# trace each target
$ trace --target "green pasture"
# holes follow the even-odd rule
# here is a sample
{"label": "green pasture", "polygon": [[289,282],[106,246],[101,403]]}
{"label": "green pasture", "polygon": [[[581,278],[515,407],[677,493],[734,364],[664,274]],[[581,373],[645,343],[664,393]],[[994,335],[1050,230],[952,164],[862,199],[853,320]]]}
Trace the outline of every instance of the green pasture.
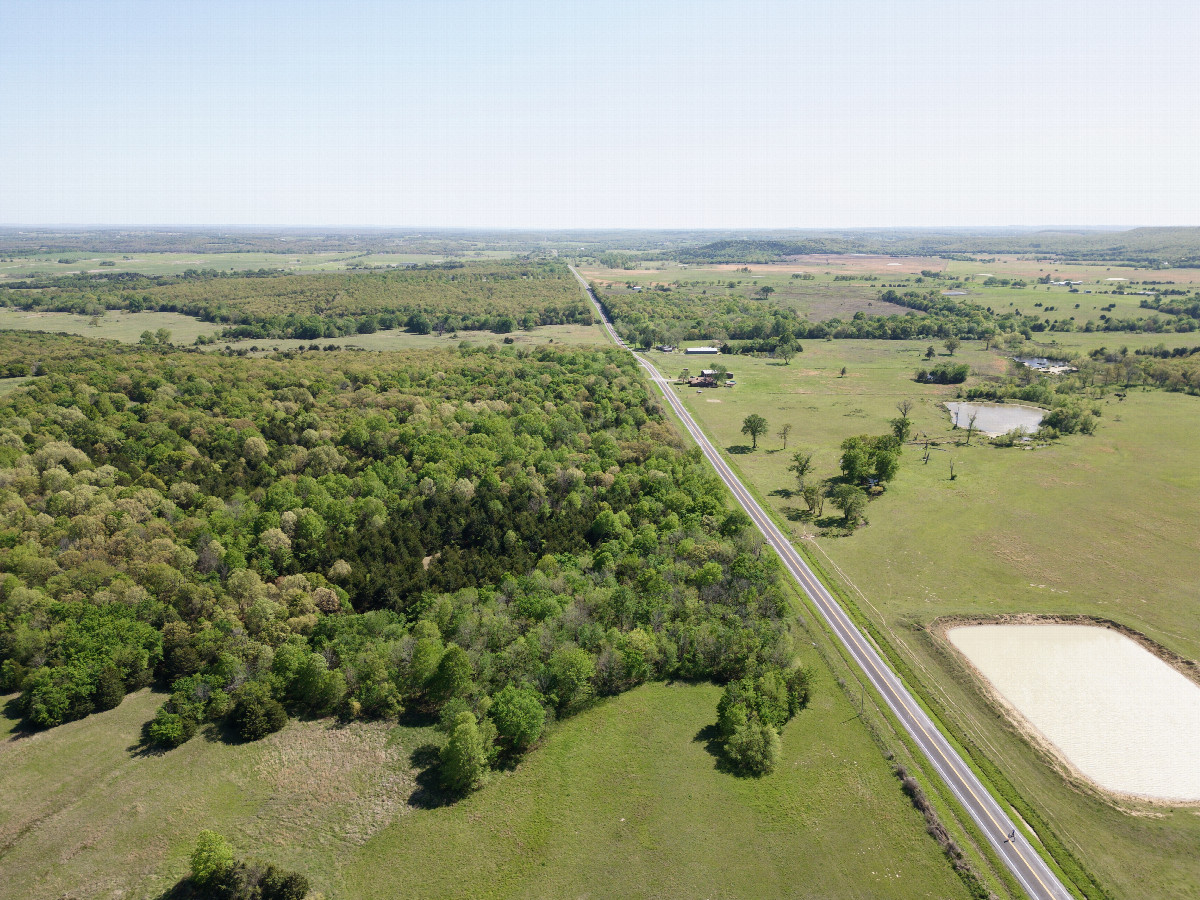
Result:
{"label": "green pasture", "polygon": [[738,271],[741,267],[681,267],[677,265],[665,265],[661,268],[630,270],[601,269],[584,267],[581,271],[585,278],[611,284],[616,291],[627,290],[626,284],[640,285],[649,288],[655,285],[680,283],[680,290],[689,293],[707,292],[718,297],[744,298],[754,296],[763,286],[772,287],[769,303],[791,307],[814,321],[824,321],[832,318],[849,319],[859,312],[868,315],[906,314],[910,311],[906,307],[877,301],[885,280],[888,285],[908,284],[898,276],[874,281],[833,281],[835,274],[846,274],[833,268],[815,275],[812,280],[793,279],[790,275],[803,269],[788,265],[749,265],[750,272]]}
{"label": "green pasture", "polygon": [[[1069,784],[983,701],[966,670],[924,626],[943,614],[987,615],[1000,613],[1089,614],[1120,621],[1190,659],[1200,658],[1200,468],[1200,399],[1139,388],[1098,401],[1102,414],[1095,436],[1070,436],[1039,450],[998,449],[977,438],[968,448],[940,404],[956,395],[958,387],[915,384],[912,372],[923,360],[927,342],[813,341],[786,366],[767,359],[724,357],[738,383],[734,389],[677,389],[709,434],[815,561],[842,582],[847,595],[914,673],[922,694],[972,738],[1049,821],[1072,851],[1118,896],[1193,896],[1200,892],[1200,818],[1193,810],[1116,804],[1083,785]],[[822,529],[807,519],[787,466],[795,449],[812,449],[817,479],[838,474],[839,442],[849,435],[884,433],[902,399],[912,399],[915,436],[933,441],[928,464],[918,443],[905,448],[897,480],[867,508],[868,525],[851,536],[839,535],[838,512],[827,505]],[[1152,345],[1164,339],[1157,335],[1068,335],[1054,336],[1073,345]],[[1005,371],[1006,360],[976,343],[959,350],[955,358],[984,374]],[[764,416],[771,428],[754,453],[739,428],[750,412]],[[688,363],[683,357],[648,354],[668,376]],[[794,426],[785,452],[775,432],[785,423]]]}
{"label": "green pasture", "polygon": [[32,736],[14,735],[12,719],[0,719],[0,784],[11,801],[0,808],[5,877],[0,882],[0,898],[157,897],[185,872],[194,835],[207,826],[225,833],[239,854],[254,855],[306,872],[326,898],[471,897],[966,897],[965,892],[850,704],[820,662],[815,702],[784,729],[782,762],[774,774],[758,781],[721,773],[705,739],[721,691],[711,685],[653,684],[601,703],[560,726],[514,770],[498,773],[485,789],[451,806],[430,806],[421,763],[441,737],[424,727],[298,722],[257,744],[231,745],[200,736],[166,755],[137,753],[138,731],[162,698],[144,690],[115,709]]}
{"label": "green pasture", "polygon": [[171,332],[171,342],[177,345],[191,345],[197,337],[219,333],[221,326],[178,313],[145,311],[137,313],[109,310],[102,316],[95,318],[66,312],[32,311],[0,307],[0,330],[31,331],[74,334],[91,338],[115,340],[125,343],[136,343],[145,330],[155,332],[162,327]]}

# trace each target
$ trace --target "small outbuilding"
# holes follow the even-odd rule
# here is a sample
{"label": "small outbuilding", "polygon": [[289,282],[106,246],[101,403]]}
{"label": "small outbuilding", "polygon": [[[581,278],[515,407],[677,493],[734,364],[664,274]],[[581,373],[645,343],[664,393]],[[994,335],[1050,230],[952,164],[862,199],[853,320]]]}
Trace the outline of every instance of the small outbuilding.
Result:
{"label": "small outbuilding", "polygon": [[689,347],[684,351],[688,354],[715,355],[720,353],[720,348],[716,347]]}

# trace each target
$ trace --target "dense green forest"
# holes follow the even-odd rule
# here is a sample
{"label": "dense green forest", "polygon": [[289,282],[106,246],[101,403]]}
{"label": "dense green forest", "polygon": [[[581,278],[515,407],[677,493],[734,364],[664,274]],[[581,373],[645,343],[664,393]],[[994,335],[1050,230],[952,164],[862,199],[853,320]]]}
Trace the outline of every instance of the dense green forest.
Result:
{"label": "dense green forest", "polygon": [[124,346],[56,336],[7,334],[0,348],[0,371],[29,370],[38,375],[0,403],[0,671],[29,727],[48,727],[118,704],[127,690],[155,682],[172,692],[146,734],[149,742],[168,747],[186,740],[207,720],[244,740],[281,728],[289,714],[391,717],[404,712],[439,716],[450,736],[447,786],[462,790],[479,783],[499,755],[519,753],[535,741],[548,720],[651,679],[766,679],[792,711],[807,688],[790,670],[791,644],[776,563],[742,513],[726,508],[722,487],[696,450],[683,449],[629,355],[619,352],[472,350],[237,359],[189,351]]}
{"label": "dense green forest", "polygon": [[288,274],[267,270],[250,273],[191,270],[180,276],[148,277],[134,274],[80,275],[28,279],[0,286],[0,306],[100,315],[111,309],[178,312],[228,326],[223,337],[315,339],[402,328],[421,333],[481,329],[502,333],[544,325],[592,323],[593,313],[564,264],[510,262],[482,264],[453,263],[377,273]]}

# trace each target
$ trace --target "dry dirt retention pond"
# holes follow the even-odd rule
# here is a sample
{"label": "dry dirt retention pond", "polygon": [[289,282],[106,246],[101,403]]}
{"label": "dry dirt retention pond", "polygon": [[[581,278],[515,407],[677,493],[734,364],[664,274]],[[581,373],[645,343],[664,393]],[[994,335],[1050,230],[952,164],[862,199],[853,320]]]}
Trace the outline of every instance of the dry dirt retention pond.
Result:
{"label": "dry dirt retention pond", "polygon": [[1078,771],[1105,790],[1159,800],[1200,802],[1200,686],[1138,644],[1115,630],[1099,626],[1062,624],[984,624],[953,627],[945,635],[987,680],[995,691]]}

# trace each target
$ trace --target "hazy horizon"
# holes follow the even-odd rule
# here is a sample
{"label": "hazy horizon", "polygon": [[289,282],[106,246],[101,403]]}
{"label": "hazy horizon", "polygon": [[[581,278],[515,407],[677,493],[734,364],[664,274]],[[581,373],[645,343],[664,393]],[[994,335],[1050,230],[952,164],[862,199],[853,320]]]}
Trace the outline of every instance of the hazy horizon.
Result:
{"label": "hazy horizon", "polygon": [[1200,18],[1182,0],[1149,0],[1134,11],[1111,0],[1010,1],[969,8],[942,0],[917,5],[868,0],[837,5],[756,0],[734,8],[715,2],[598,3],[584,8],[535,0],[444,4],[352,2],[330,9],[317,3],[211,3],[199,8],[141,2],[76,3],[11,0],[0,6],[0,27],[9,38],[0,66],[0,221],[14,227],[265,227],[517,230],[733,230],[915,228],[1121,229],[1192,224],[1200,207],[1200,179],[1192,158],[1200,137],[1200,96],[1188,89]]}

